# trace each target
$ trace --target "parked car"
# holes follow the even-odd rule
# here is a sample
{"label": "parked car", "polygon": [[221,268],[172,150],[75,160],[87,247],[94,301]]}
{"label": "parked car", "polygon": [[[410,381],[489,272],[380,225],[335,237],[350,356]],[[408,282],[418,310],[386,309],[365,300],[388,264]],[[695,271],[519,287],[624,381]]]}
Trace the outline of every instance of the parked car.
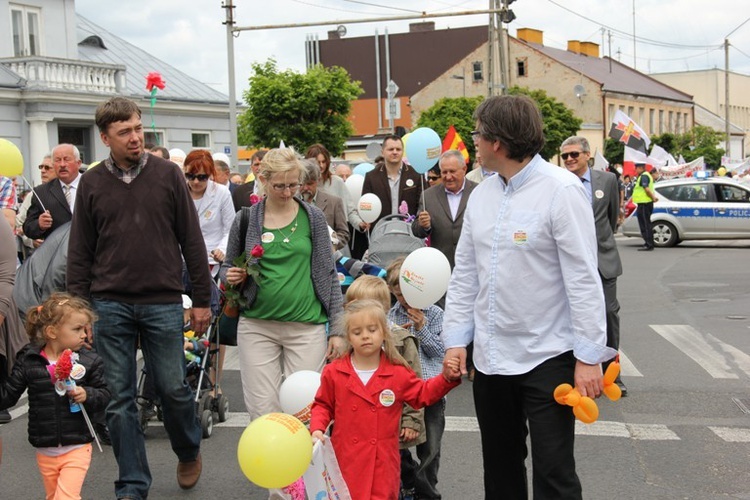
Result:
{"label": "parked car", "polygon": [[[688,178],[674,179],[656,183],[654,187],[658,198],[651,217],[655,245],[659,247],[671,247],[685,240],[718,239],[750,239],[750,187],[725,177],[711,177],[706,179]],[[622,231],[625,236],[640,237],[636,209],[622,224]]]}

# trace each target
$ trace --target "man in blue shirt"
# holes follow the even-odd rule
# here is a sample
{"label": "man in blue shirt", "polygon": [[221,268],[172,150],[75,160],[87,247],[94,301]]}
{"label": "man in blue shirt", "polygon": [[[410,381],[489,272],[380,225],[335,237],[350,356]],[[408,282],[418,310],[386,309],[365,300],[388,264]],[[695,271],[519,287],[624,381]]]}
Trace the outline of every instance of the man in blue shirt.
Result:
{"label": "man in blue shirt", "polygon": [[533,453],[533,489],[535,498],[582,498],[581,486],[574,467],[574,418],[570,408],[556,404],[552,394],[560,383],[574,384],[583,396],[598,397],[603,389],[601,363],[615,357],[616,351],[607,347],[604,297],[597,269],[597,245],[592,208],[581,181],[573,174],[543,160],[538,154],[545,142],[541,114],[532,100],[524,96],[498,96],[484,100],[475,111],[476,131],[471,132],[485,168],[498,173],[475,187],[465,212],[461,236],[456,251],[453,278],[448,290],[443,335],[447,360],[458,355],[465,373],[466,344],[474,340],[474,401],[481,434],[484,469],[485,498],[528,499],[525,459],[527,455],[526,436],[530,435]]}

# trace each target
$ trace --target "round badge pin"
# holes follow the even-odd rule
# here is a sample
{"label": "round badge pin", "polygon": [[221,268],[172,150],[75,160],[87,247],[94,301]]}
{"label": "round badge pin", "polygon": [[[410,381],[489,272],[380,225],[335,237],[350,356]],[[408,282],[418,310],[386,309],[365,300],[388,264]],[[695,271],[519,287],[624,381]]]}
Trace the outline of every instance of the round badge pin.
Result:
{"label": "round badge pin", "polygon": [[406,182],[406,186],[410,187],[414,186],[414,181],[412,179],[408,179]]}
{"label": "round badge pin", "polygon": [[86,372],[86,368],[81,364],[76,363],[72,367],[70,377],[75,380],[79,380],[81,379],[85,376]]}
{"label": "round badge pin", "polygon": [[264,232],[261,237],[261,241],[264,243],[270,243],[274,241],[275,237],[275,235],[271,232]]}
{"label": "round badge pin", "polygon": [[379,400],[382,406],[387,407],[392,406],[395,402],[395,394],[392,390],[388,389],[384,389],[379,396]]}
{"label": "round badge pin", "polygon": [[602,199],[604,196],[604,192],[601,190],[596,190],[594,194],[597,199]]}

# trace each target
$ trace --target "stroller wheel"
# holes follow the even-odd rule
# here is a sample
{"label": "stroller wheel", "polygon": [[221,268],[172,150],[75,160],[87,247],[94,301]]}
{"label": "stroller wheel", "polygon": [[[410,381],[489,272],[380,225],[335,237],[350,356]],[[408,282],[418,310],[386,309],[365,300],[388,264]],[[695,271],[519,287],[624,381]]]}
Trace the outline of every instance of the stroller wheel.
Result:
{"label": "stroller wheel", "polygon": [[219,422],[224,422],[227,420],[229,411],[229,402],[227,397],[223,394],[219,394],[218,399],[217,397],[216,404]]}
{"label": "stroller wheel", "polygon": [[199,403],[199,411],[206,410],[212,410],[212,406],[214,402],[214,399],[210,392],[211,391],[206,391],[201,397]]}
{"label": "stroller wheel", "polygon": [[203,434],[203,438],[208,438],[211,436],[213,428],[213,412],[209,409],[205,409],[202,413],[201,418],[201,422]]}

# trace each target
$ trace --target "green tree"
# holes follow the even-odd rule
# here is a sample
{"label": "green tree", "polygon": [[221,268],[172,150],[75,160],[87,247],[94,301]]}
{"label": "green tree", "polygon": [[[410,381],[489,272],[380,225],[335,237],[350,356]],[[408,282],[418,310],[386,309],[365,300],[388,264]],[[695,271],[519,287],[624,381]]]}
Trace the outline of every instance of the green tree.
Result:
{"label": "green tree", "polygon": [[485,97],[479,96],[475,97],[443,98],[439,99],[428,109],[421,114],[417,121],[417,127],[426,127],[431,129],[444,138],[451,124],[454,126],[463,140],[471,158],[474,158],[475,150],[471,134],[474,129],[475,123],[472,117],[475,109]]}
{"label": "green tree", "polygon": [[607,137],[604,144],[604,156],[612,165],[617,163],[622,164],[624,157],[624,142],[616,141],[609,137]]}
{"label": "green tree", "polygon": [[685,160],[689,162],[703,156],[706,163],[707,167],[715,169],[719,167],[721,162],[721,157],[725,154],[725,150],[717,146],[723,140],[726,135],[709,127],[700,125],[695,125],[692,129],[682,134],[665,133],[651,137],[652,145],[655,144],[660,146],[677,158],[682,155]]}
{"label": "green tree", "polygon": [[576,135],[583,121],[574,115],[574,112],[542,90],[515,86],[508,90],[509,95],[526,95],[532,98],[537,104],[541,112],[544,124],[544,130],[546,142],[544,147],[540,153],[543,158],[550,159],[557,155],[562,142],[569,137]]}
{"label": "green tree", "polygon": [[299,151],[304,151],[310,144],[321,143],[334,155],[341,155],[347,138],[354,132],[348,117],[352,103],[363,91],[358,81],[352,81],[347,71],[339,67],[326,68],[321,65],[311,68],[305,73],[299,73],[291,70],[279,71],[275,60],[271,59],[264,63],[252,64],[253,74],[249,80],[249,89],[242,93],[248,109],[238,117],[238,131],[239,143],[252,147],[277,147],[282,139],[287,146],[293,146]]}

